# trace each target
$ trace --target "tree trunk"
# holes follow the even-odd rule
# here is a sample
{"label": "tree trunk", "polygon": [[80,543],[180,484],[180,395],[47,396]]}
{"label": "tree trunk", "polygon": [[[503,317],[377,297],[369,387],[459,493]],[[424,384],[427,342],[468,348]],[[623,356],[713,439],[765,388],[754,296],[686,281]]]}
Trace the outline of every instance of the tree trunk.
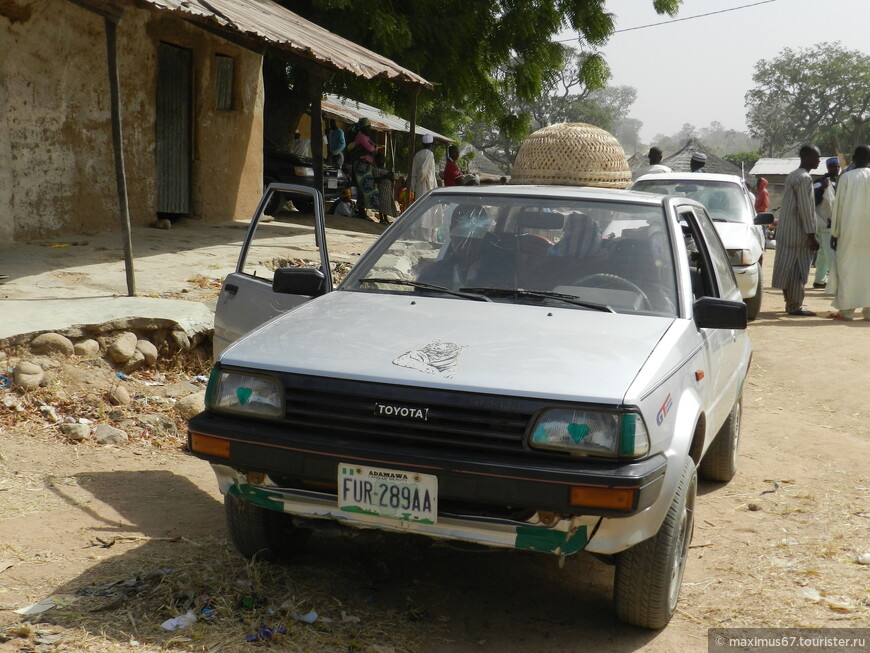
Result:
{"label": "tree trunk", "polygon": [[283,149],[289,149],[293,140],[293,136],[300,119],[310,105],[311,99],[309,72],[301,66],[293,67],[291,80],[291,64],[286,57],[267,53],[264,59],[263,70],[265,98],[264,103],[264,141]]}

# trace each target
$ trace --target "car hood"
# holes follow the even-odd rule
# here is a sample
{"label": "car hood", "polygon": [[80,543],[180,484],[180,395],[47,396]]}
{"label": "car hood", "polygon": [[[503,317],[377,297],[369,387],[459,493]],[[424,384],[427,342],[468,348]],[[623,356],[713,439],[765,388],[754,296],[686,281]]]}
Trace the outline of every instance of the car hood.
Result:
{"label": "car hood", "polygon": [[726,249],[750,249],[753,253],[753,261],[758,259],[762,251],[761,238],[758,228],[755,226],[740,222],[720,222],[716,221],[714,225]]}
{"label": "car hood", "polygon": [[505,303],[391,294],[336,291],[275,318],[230,346],[220,357],[220,365],[378,382],[497,394],[610,403],[620,403],[648,356],[672,323],[673,318],[606,313],[581,309],[517,305]]}

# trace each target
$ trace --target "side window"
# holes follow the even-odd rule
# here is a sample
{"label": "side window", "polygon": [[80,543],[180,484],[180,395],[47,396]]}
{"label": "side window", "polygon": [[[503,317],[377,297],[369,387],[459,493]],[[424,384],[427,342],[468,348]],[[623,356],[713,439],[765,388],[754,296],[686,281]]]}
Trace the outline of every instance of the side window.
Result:
{"label": "side window", "polygon": [[[290,267],[307,267],[322,270],[322,260],[311,212],[291,211],[283,210],[290,198],[284,194],[276,193],[267,202],[266,215],[260,215],[253,233],[249,233],[247,246],[242,248],[239,273],[271,283],[276,269]],[[341,264],[337,264],[333,276],[334,280],[339,280]],[[306,198],[292,198],[301,205]],[[278,208],[273,207],[271,211],[276,217],[269,214],[271,204],[275,204]]]}
{"label": "side window", "polygon": [[693,294],[696,298],[704,296],[725,298],[733,296],[735,292],[739,293],[728,258],[713,224],[703,209],[694,208],[682,210],[680,216],[688,252]]}
{"label": "side window", "polygon": [[713,224],[704,211],[699,210],[698,221],[708,247],[717,279],[720,292],[719,296],[725,298],[732,297],[735,293],[740,294],[728,256]]}
{"label": "side window", "polygon": [[223,55],[215,55],[215,99],[216,109],[220,111],[228,111],[233,110],[234,106],[233,100],[234,92],[234,58]]}

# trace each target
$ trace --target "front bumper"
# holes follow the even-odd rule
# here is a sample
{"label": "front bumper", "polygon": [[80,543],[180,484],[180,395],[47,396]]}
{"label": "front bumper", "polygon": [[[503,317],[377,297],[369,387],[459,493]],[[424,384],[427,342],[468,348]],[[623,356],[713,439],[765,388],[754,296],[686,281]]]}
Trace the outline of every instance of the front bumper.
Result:
{"label": "front bumper", "polygon": [[[601,516],[626,521],[626,526],[636,527],[662,492],[667,464],[664,455],[641,461],[594,461],[522,451],[511,453],[354,440],[337,434],[325,443],[322,437],[288,432],[287,427],[205,412],[190,420],[189,447],[196,456],[213,463],[222,491],[268,508],[300,516],[332,519],[360,526],[426,534],[435,537],[466,540],[494,546],[504,546],[565,553],[584,548]],[[436,475],[438,480],[439,521],[433,525],[406,522],[339,511],[336,496],[338,462]],[[635,501],[626,509],[580,507],[570,503],[571,488],[631,489]],[[225,455],[208,454],[204,442],[225,444]]]}
{"label": "front bumper", "polygon": [[545,524],[538,514],[524,521],[493,517],[467,516],[440,511],[437,524],[410,522],[356,513],[343,512],[338,508],[335,496],[320,492],[248,484],[244,475],[225,465],[212,465],[222,494],[230,494],[256,505],[303,518],[332,520],[354,528],[382,530],[423,535],[437,539],[465,541],[493,547],[519,549],[562,555],[570,555],[586,547],[601,518],[585,516],[548,520]]}

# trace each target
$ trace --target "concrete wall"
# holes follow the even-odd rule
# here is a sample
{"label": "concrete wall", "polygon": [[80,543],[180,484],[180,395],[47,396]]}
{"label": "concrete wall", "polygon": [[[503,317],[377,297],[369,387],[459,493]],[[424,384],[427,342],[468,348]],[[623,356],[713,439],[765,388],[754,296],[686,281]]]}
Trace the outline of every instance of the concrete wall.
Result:
{"label": "concrete wall", "polygon": [[[0,16],[0,120],[0,238],[22,240],[71,233],[88,234],[120,227],[114,164],[104,19],[66,0],[18,0],[30,10],[26,20]],[[125,4],[126,11],[118,27],[118,61],[122,101],[122,123],[130,215],[133,226],[145,226],[156,220],[155,114],[157,49],[161,41],[193,51],[193,130],[191,218],[214,222],[251,217],[262,190],[262,126],[263,88],[260,56],[170,15]],[[216,111],[214,87],[214,58],[217,53],[235,58],[235,95],[233,111]]]}

